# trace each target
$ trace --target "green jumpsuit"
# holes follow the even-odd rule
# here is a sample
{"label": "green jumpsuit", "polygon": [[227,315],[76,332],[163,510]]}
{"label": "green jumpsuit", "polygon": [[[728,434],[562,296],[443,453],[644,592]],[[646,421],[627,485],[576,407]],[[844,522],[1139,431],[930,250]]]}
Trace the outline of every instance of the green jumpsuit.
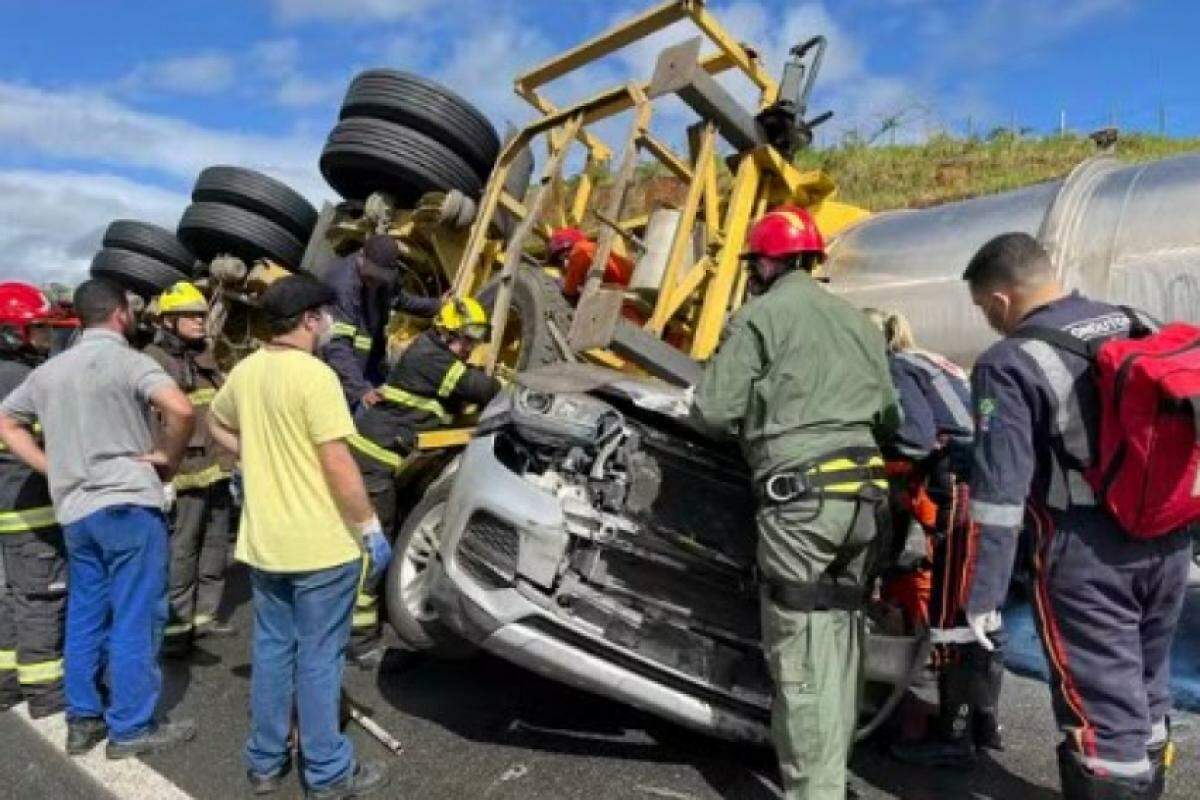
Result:
{"label": "green jumpsuit", "polygon": [[[796,270],[780,278],[766,294],[751,301],[731,320],[722,343],[696,389],[693,416],[698,425],[713,434],[737,435],[757,483],[782,470],[827,462],[844,448],[874,449],[878,437],[889,435],[899,424],[899,409],[888,370],[882,336],[861,312],[824,289],[809,274]],[[758,564],[763,584],[762,621],[764,651],[775,686],[771,733],[781,765],[787,799],[842,800],[846,793],[846,765],[856,723],[864,635],[862,612],[845,610],[796,611],[770,598],[771,585],[810,585],[829,574],[841,585],[862,585],[867,565],[867,547],[876,534],[875,503],[854,498],[799,499],[783,504],[762,503],[758,512]]]}

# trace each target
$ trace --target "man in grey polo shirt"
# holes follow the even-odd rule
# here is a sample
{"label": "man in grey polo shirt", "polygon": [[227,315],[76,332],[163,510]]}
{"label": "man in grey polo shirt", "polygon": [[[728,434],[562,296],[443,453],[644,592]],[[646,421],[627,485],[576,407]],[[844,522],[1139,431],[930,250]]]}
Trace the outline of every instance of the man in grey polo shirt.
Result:
{"label": "man in grey polo shirt", "polygon": [[[126,337],[135,321],[123,290],[103,280],[88,280],[74,292],[74,307],[85,329],[79,343],[37,368],[0,405],[0,440],[32,468],[47,475],[56,518],[65,530],[69,566],[64,685],[68,710],[68,752],[82,755],[108,736],[107,757],[122,758],[157,751],[193,737],[195,727],[189,722],[157,724],[154,715],[162,686],[157,658],[167,611],[168,534],[163,512],[163,484],[178,466],[193,426],[193,410],[185,395],[155,361],[129,347]],[[164,420],[163,442],[154,443],[150,415],[152,406]],[[43,425],[44,452],[25,427],[35,418]],[[109,704],[105,707],[97,680],[106,666]]]}

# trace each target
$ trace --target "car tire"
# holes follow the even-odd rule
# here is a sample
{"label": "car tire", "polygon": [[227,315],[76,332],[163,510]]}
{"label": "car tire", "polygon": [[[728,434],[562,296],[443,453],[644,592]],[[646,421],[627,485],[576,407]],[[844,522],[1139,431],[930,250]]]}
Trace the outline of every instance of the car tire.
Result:
{"label": "car tire", "polygon": [[112,248],[140,254],[175,268],[186,274],[194,274],[197,259],[176,237],[174,233],[159,226],[134,220],[115,220],[106,228],[102,242],[102,248]]}
{"label": "car tire", "polygon": [[429,571],[438,562],[437,551],[442,513],[448,502],[455,472],[452,468],[427,487],[420,500],[402,522],[393,545],[393,557],[385,580],[388,620],[403,643],[413,650],[447,658],[461,658],[475,653],[476,646],[455,633],[439,620],[437,613],[428,603],[428,585],[424,583],[438,573]]}
{"label": "car tire", "polygon": [[221,254],[233,254],[249,264],[260,258],[268,258],[294,272],[302,262],[305,246],[296,236],[265,217],[238,207],[218,203],[200,202],[187,207],[178,225],[177,234],[180,240],[199,257],[206,262]]}
{"label": "car tire", "polygon": [[[515,356],[506,359],[502,353],[501,359],[518,372],[560,362],[563,358],[552,324],[564,338],[570,330],[573,308],[563,295],[557,281],[541,269],[519,265],[514,276],[509,314],[509,330],[519,331],[521,342]],[[499,289],[498,278],[483,287],[477,298],[491,314]]]}
{"label": "car tire", "polygon": [[122,249],[107,247],[100,250],[93,258],[90,268],[90,276],[108,280],[147,299],[157,295],[178,282],[187,280],[190,276],[173,266],[146,255]]}
{"label": "car tire", "polygon": [[388,121],[419,132],[443,144],[469,164],[481,181],[486,181],[495,163],[500,146],[496,130],[484,115],[466,100],[444,86],[413,74],[389,69],[371,69],[358,74],[350,83],[338,119],[367,118]]}
{"label": "car tire", "polygon": [[330,133],[319,160],[321,173],[332,188],[348,200],[362,200],[375,191],[388,192],[401,207],[411,207],[425,192],[457,189],[469,197],[479,198],[482,187],[481,179],[468,163],[442,143],[417,131],[386,121],[364,118],[349,118],[338,123]]}
{"label": "car tire", "polygon": [[229,166],[212,166],[203,170],[197,178],[191,197],[194,202],[219,203],[237,207],[260,215],[280,226],[303,242],[307,242],[317,222],[318,212],[305,198],[280,181],[252,170]]}

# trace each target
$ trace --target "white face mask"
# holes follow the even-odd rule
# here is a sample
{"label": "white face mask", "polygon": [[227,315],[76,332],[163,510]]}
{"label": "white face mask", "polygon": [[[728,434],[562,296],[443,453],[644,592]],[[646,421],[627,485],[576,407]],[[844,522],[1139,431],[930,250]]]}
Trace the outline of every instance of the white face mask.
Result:
{"label": "white face mask", "polygon": [[322,349],[328,345],[333,337],[333,319],[329,312],[323,310],[321,313],[321,323],[317,333],[316,342],[318,350]]}

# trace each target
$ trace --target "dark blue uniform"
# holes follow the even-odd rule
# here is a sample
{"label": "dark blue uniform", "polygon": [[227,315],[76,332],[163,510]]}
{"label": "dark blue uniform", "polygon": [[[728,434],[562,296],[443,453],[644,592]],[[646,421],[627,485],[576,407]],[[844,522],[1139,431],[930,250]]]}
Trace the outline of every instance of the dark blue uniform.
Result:
{"label": "dark blue uniform", "polygon": [[[1035,615],[1051,669],[1054,710],[1069,752],[1095,775],[1134,779],[1149,778],[1151,767],[1146,750],[1165,743],[1168,707],[1168,655],[1186,588],[1190,551],[1186,534],[1141,541],[1126,534],[1097,501],[1081,472],[1094,462],[1099,418],[1098,395],[1086,360],[1036,339],[1017,334],[992,345],[977,361],[972,376],[976,434],[971,481],[971,511],[979,530],[967,611],[975,615],[1003,606],[1023,523],[1032,539]],[[1128,335],[1129,320],[1120,309],[1073,293],[1032,311],[1020,325],[1059,328],[1087,342]]]}
{"label": "dark blue uniform", "polygon": [[386,284],[371,289],[364,283],[357,268],[358,253],[354,253],[333,264],[323,280],[334,292],[336,299],[331,311],[334,320],[333,337],[321,352],[321,357],[337,374],[349,404],[353,407],[385,377],[387,325],[393,307],[399,312],[427,318],[435,316],[440,306],[440,299],[413,296]]}
{"label": "dark blue uniform", "polygon": [[950,444],[969,444],[972,436],[973,424],[970,408],[970,390],[965,373],[955,364],[936,354],[913,350],[889,354],[889,369],[903,412],[903,421],[892,443],[900,454],[917,462]]}

